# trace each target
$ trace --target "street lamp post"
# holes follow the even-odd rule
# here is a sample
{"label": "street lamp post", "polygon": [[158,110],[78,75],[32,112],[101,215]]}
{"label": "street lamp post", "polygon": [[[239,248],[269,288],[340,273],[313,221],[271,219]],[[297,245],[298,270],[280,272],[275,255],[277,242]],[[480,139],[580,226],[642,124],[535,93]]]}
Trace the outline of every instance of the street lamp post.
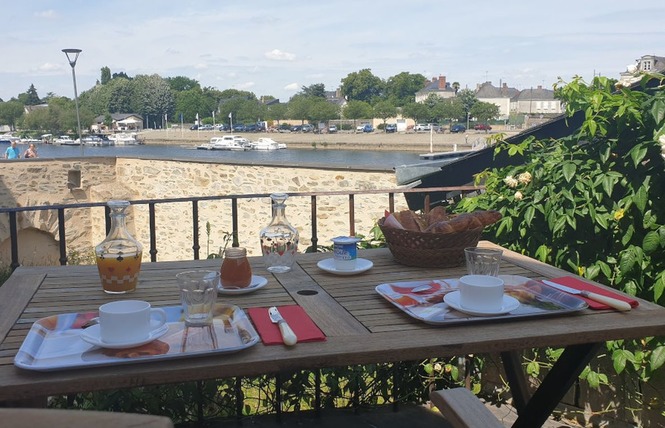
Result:
{"label": "street lamp post", "polygon": [[72,69],[73,82],[74,88],[75,102],[77,121],[79,139],[81,150],[81,156],[85,155],[84,154],[84,144],[82,140],[80,117],[78,99],[76,80],[75,72],[75,68],[78,57],[82,50],[78,49],[68,48],[70,49],[61,49],[65,54]]}

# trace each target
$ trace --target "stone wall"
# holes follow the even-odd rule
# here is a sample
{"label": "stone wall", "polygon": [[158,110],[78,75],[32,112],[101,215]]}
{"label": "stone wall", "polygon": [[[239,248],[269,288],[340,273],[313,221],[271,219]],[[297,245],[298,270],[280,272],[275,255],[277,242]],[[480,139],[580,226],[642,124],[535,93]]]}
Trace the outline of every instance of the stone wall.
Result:
{"label": "stone wall", "polygon": [[[395,189],[396,183],[393,171],[342,170],[299,167],[225,164],[212,162],[178,161],[124,158],[86,158],[77,160],[45,159],[2,162],[0,178],[0,207],[46,205],[58,203],[103,202],[112,199],[156,199],[249,194],[258,196],[238,200],[238,224],[240,245],[247,247],[250,255],[260,254],[258,233],[271,219],[270,199],[266,195],[272,192],[300,193],[305,192]],[[192,259],[192,204],[187,202],[156,205],[157,260]],[[22,264],[49,264],[57,262],[57,211],[43,211],[32,214],[19,215],[20,258]],[[87,253],[104,238],[104,209],[100,208],[65,210],[67,249]],[[224,243],[225,232],[232,231],[231,200],[199,202],[199,210],[201,258],[217,252]],[[330,245],[330,238],[350,233],[350,223],[348,195],[336,195],[317,198],[317,218],[319,245]],[[367,235],[388,206],[388,195],[383,193],[377,195],[355,196],[355,233]],[[292,196],[287,202],[286,217],[301,233],[301,250],[312,244],[310,196]],[[129,222],[131,232],[145,247],[144,260],[149,260],[149,221],[147,204],[131,206]],[[0,220],[0,256],[2,261],[9,261],[8,223],[5,217]],[[80,171],[81,188],[68,189],[68,175],[71,170]],[[396,194],[396,204],[399,209],[407,207],[403,197]],[[52,239],[51,246],[44,242],[45,235]],[[210,223],[210,235],[206,234],[206,223]]]}

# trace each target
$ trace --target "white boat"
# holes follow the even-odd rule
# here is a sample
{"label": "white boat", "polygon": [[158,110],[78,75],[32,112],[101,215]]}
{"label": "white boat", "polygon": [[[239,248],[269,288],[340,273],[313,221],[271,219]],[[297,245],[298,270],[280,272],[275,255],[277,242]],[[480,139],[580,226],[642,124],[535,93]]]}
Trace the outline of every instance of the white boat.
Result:
{"label": "white boat", "polygon": [[115,143],[105,136],[95,135],[91,135],[83,138],[83,144],[87,146],[100,147],[104,147],[109,146]]}
{"label": "white boat", "polygon": [[20,142],[20,138],[12,135],[10,134],[3,134],[1,135],[0,136],[0,144],[10,144],[15,141],[15,142],[19,143]]}
{"label": "white boat", "polygon": [[57,145],[80,145],[80,141],[78,139],[76,140],[70,139],[72,138],[66,135],[62,135],[55,139],[53,143]]}
{"label": "white boat", "polygon": [[254,150],[277,150],[280,148],[278,143],[270,138],[260,138],[251,144],[251,148]]}
{"label": "white boat", "polygon": [[210,141],[210,145],[212,150],[223,150],[244,151],[252,149],[249,142],[245,137],[234,135],[226,135],[221,137],[213,137]]}
{"label": "white boat", "polygon": [[109,136],[108,138],[116,145],[136,145],[141,143],[137,138],[137,133],[118,133]]}

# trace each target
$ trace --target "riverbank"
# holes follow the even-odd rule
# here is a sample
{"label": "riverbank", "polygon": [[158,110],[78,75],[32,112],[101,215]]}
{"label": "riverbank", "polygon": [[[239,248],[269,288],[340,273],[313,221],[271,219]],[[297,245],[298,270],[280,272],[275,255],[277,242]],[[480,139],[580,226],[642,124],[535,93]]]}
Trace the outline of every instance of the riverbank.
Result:
{"label": "riverbank", "polygon": [[[469,149],[475,144],[481,144],[497,132],[486,133],[472,130],[464,134],[410,133],[393,133],[387,134],[383,132],[364,133],[342,132],[331,134],[297,133],[247,133],[241,134],[252,141],[262,137],[272,138],[280,143],[285,143],[290,149],[305,148],[360,150],[410,151],[419,153],[440,152]],[[215,131],[197,131],[174,129],[167,130],[144,130],[138,135],[148,144],[161,144],[178,145],[186,147],[194,147],[209,141],[211,137],[224,135],[230,133]],[[505,135],[514,135],[514,131]]]}

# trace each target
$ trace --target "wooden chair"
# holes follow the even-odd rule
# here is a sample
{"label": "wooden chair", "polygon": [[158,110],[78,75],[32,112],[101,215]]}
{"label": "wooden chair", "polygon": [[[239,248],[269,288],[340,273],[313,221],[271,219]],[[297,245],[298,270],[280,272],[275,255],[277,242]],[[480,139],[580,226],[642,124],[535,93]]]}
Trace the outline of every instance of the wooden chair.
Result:
{"label": "wooden chair", "polygon": [[0,408],[0,425],[15,428],[52,428],[57,427],[80,428],[174,428],[173,422],[168,418],[161,416],[113,412],[49,409],[23,408]]}
{"label": "wooden chair", "polygon": [[430,399],[443,415],[448,422],[455,428],[505,428],[504,426],[478,398],[470,391],[465,388],[454,388],[435,391],[431,392]]}

